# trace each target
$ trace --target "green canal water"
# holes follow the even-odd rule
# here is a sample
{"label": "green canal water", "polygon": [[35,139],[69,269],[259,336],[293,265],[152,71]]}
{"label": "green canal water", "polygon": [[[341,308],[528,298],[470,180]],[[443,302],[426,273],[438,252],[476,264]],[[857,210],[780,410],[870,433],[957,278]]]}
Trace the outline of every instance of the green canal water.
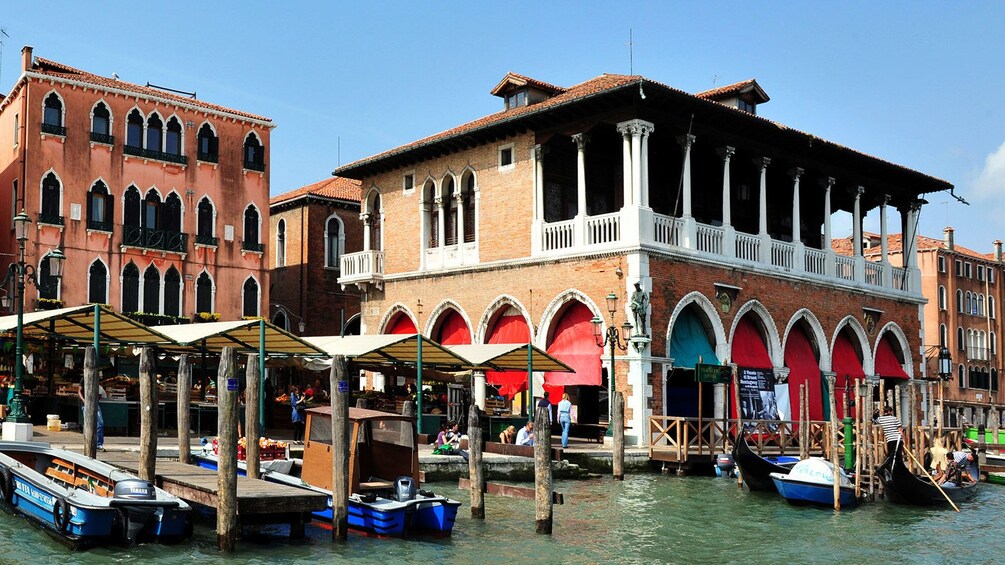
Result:
{"label": "green canal water", "polygon": [[430,484],[433,490],[465,501],[451,540],[382,540],[353,535],[345,546],[332,545],[329,531],[309,525],[306,540],[289,541],[279,527],[240,543],[235,554],[226,558],[217,552],[212,522],[201,520],[191,541],[182,545],[100,549],[74,553],[18,518],[0,512],[0,564],[149,562],[164,563],[327,563],[344,559],[362,563],[698,563],[766,563],[788,565],[795,563],[992,563],[1001,562],[1005,535],[1005,487],[983,484],[976,500],[961,507],[963,511],[914,509],[880,502],[837,513],[826,509],[791,507],[778,497],[738,491],[734,480],[641,474],[627,476],[623,484],[607,479],[557,483],[556,489],[565,494],[566,505],[555,507],[554,536],[534,534],[534,502],[487,496],[487,521],[470,520],[466,494],[447,484]]}

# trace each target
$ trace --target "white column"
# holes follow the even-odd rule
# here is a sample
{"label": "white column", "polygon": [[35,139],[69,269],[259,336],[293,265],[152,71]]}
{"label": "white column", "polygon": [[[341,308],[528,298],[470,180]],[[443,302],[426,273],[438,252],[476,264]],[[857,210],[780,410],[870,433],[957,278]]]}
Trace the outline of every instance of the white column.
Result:
{"label": "white column", "polygon": [[586,192],[586,165],[585,148],[586,144],[589,140],[589,136],[583,133],[579,133],[572,136],[572,141],[576,144],[577,150],[577,212],[574,224],[574,245],[578,246],[582,246],[587,243],[586,236],[587,199]]}
{"label": "white column", "polygon": [[475,371],[473,374],[472,385],[474,401],[477,406],[482,410],[485,411],[486,389],[486,376],[484,371]]}
{"label": "white column", "polygon": [[363,224],[363,249],[366,251],[370,251],[371,244],[370,237],[370,229],[372,221],[372,214],[368,213],[360,214],[360,218]]}
{"label": "white column", "polygon": [[766,157],[754,158],[755,165],[759,168],[759,223],[758,234],[760,241],[760,250],[758,259],[762,263],[771,264],[771,239],[767,230],[767,205],[766,182],[767,168],[770,163],[770,158]]}
{"label": "white column", "polygon": [[641,139],[643,128],[637,123],[633,123],[631,128],[632,180],[632,203],[637,206],[641,204]]}
{"label": "white column", "polygon": [[799,167],[795,167],[789,171],[793,181],[793,204],[791,222],[792,220],[792,241],[794,249],[793,268],[798,271],[805,271],[805,248],[802,241],[801,228],[800,179],[805,170]]}
{"label": "white column", "polygon": [[731,158],[735,153],[735,148],[728,146],[721,146],[716,151],[723,160],[722,201],[723,247],[723,254],[727,257],[735,257],[735,229],[731,223],[731,180],[730,176],[731,162]]}
{"label": "white column", "polygon": [[544,163],[544,146],[539,144],[532,147],[531,154],[533,169],[533,210],[532,227],[533,231],[532,236],[532,254],[536,254],[540,253],[543,247],[543,232],[544,226],[543,199],[544,173],[543,169]]}
{"label": "white column", "polygon": [[825,256],[825,274],[833,277],[835,274],[835,256],[832,246],[831,198],[831,194],[835,179],[831,177],[826,177],[820,180],[820,184],[824,189],[824,212],[823,239],[822,246]]}
{"label": "white column", "polygon": [[438,218],[438,232],[437,234],[438,248],[442,249],[445,245],[445,222],[444,199],[442,196],[437,196],[434,200],[434,205],[436,206]]}
{"label": "white column", "polygon": [[864,187],[858,185],[854,190],[853,219],[853,253],[855,274],[854,279],[859,282],[864,282],[865,278],[864,268],[863,243],[861,203],[861,196],[864,192]]}
{"label": "white column", "polygon": [[691,151],[691,147],[697,137],[688,133],[677,137],[677,141],[682,147],[684,151],[683,159],[682,186],[683,216],[686,218],[692,216],[692,190],[691,167],[691,161],[690,157]]}
{"label": "white column", "polygon": [[879,208],[880,220],[881,258],[882,285],[886,288],[892,288],[892,271],[888,255],[889,251],[887,238],[888,234],[887,215],[886,210],[889,199],[889,195],[884,195]]}
{"label": "white column", "polygon": [[[455,213],[457,214],[456,233],[456,241],[458,249],[458,256],[462,265],[464,262],[464,219],[463,196],[459,191],[450,196],[455,200]],[[458,190],[460,189],[460,185],[456,185]]]}
{"label": "white column", "polygon": [[632,204],[632,161],[631,140],[629,130],[626,124],[618,124],[617,131],[622,134],[623,140],[623,208],[625,208]]}
{"label": "white column", "polygon": [[643,207],[649,207],[649,171],[648,162],[649,158],[648,145],[648,138],[655,129],[651,126],[643,132],[641,151],[641,163],[642,171],[641,180],[642,184],[641,191],[642,199],[640,205]]}

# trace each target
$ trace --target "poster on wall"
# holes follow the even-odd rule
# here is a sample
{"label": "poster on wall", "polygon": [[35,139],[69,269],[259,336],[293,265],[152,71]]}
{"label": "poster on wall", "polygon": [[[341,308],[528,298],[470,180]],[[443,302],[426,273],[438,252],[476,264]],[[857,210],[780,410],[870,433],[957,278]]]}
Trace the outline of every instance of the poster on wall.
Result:
{"label": "poster on wall", "polygon": [[[744,428],[749,431],[755,427],[754,420],[778,420],[780,416],[776,398],[774,372],[770,369],[762,369],[738,367],[739,387],[739,393],[742,417],[745,423]],[[773,432],[777,430],[777,424],[769,424],[767,428]]]}

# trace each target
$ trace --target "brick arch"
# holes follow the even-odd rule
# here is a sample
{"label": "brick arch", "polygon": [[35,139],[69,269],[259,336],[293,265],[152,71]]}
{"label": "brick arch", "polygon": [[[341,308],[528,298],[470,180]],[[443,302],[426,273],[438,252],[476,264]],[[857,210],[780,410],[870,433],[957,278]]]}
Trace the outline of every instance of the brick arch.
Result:
{"label": "brick arch", "polygon": [[[609,323],[604,318],[598,305],[586,294],[576,289],[569,289],[555,297],[548,305],[543,312],[539,326],[539,330],[533,338],[534,344],[543,349],[547,349],[547,340],[553,325],[560,317],[565,307],[572,302],[578,301],[586,306],[595,316],[600,317],[604,324]],[[606,327],[601,329],[606,332]]]}
{"label": "brick arch", "polygon": [[[757,318],[760,323],[761,327],[766,333],[766,344],[771,361],[774,367],[780,367],[784,366],[784,360],[776,325],[772,317],[765,306],[757,300],[751,300],[739,307],[735,316],[734,315],[729,335],[729,343],[732,344],[735,331],[740,320],[748,313],[753,313]],[[732,352],[730,352],[730,361],[732,358]]]}
{"label": "brick arch", "polygon": [[457,313],[461,317],[468,329],[469,335],[474,344],[474,335],[472,331],[472,326],[470,318],[466,312],[459,304],[454,301],[449,299],[445,299],[438,304],[432,311],[427,320],[423,335],[428,336],[433,340],[434,331],[442,322],[445,314],[452,310]]}
{"label": "brick arch", "polygon": [[914,378],[914,370],[913,357],[911,354],[909,343],[905,333],[899,325],[892,321],[889,322],[880,330],[871,350],[873,365],[880,342],[888,332],[892,336],[895,342],[899,346],[904,359],[905,372],[913,379]]}
{"label": "brick arch", "polygon": [[390,322],[400,313],[408,317],[412,321],[416,328],[420,327],[418,321],[407,306],[401,303],[396,303],[389,308],[378,325],[379,331],[378,333],[383,334],[387,329]]}
{"label": "brick arch", "polygon": [[482,314],[475,332],[473,336],[473,343],[485,344],[491,321],[502,308],[511,306],[521,313],[525,320],[530,331],[532,341],[534,341],[535,331],[535,327],[528,311],[517,299],[509,295],[501,295],[492,301]]}
{"label": "brick arch", "polygon": [[[856,317],[849,315],[838,322],[832,335],[830,343],[829,354],[832,354],[837,337],[844,328],[847,327],[851,330],[852,337],[857,338],[863,357],[862,362],[862,368],[866,375],[874,375],[874,358],[872,354],[872,349],[867,337],[865,330]],[[827,371],[832,371],[832,363],[823,369]]]}
{"label": "brick arch", "polygon": [[831,353],[827,343],[826,336],[821,323],[812,311],[806,308],[802,308],[794,313],[787,324],[781,344],[783,355],[791,332],[800,320],[805,320],[810,330],[811,336],[816,342],[819,356],[818,362],[821,369],[831,366]]}
{"label": "brick arch", "polygon": [[715,341],[716,354],[724,364],[727,359],[726,338],[721,319],[714,305],[705,295],[697,291],[693,291],[682,297],[673,310],[666,330],[665,339],[666,355],[669,357],[672,330],[679,316],[687,306],[695,304],[705,315],[712,329]]}

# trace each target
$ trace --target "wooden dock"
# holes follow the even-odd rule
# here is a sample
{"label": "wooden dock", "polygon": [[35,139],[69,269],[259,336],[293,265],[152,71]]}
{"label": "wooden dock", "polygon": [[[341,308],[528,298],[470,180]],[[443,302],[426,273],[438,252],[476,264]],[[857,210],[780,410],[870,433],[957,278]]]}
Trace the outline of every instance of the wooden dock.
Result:
{"label": "wooden dock", "polygon": [[[291,537],[303,537],[305,523],[310,520],[310,512],[324,510],[329,496],[304,489],[240,476],[237,485],[237,516],[241,525],[272,524],[289,523]],[[188,502],[216,509],[217,501],[218,476],[216,471],[174,461],[157,460],[155,486]],[[98,454],[100,460],[133,473],[139,470],[139,453],[106,452]]]}

